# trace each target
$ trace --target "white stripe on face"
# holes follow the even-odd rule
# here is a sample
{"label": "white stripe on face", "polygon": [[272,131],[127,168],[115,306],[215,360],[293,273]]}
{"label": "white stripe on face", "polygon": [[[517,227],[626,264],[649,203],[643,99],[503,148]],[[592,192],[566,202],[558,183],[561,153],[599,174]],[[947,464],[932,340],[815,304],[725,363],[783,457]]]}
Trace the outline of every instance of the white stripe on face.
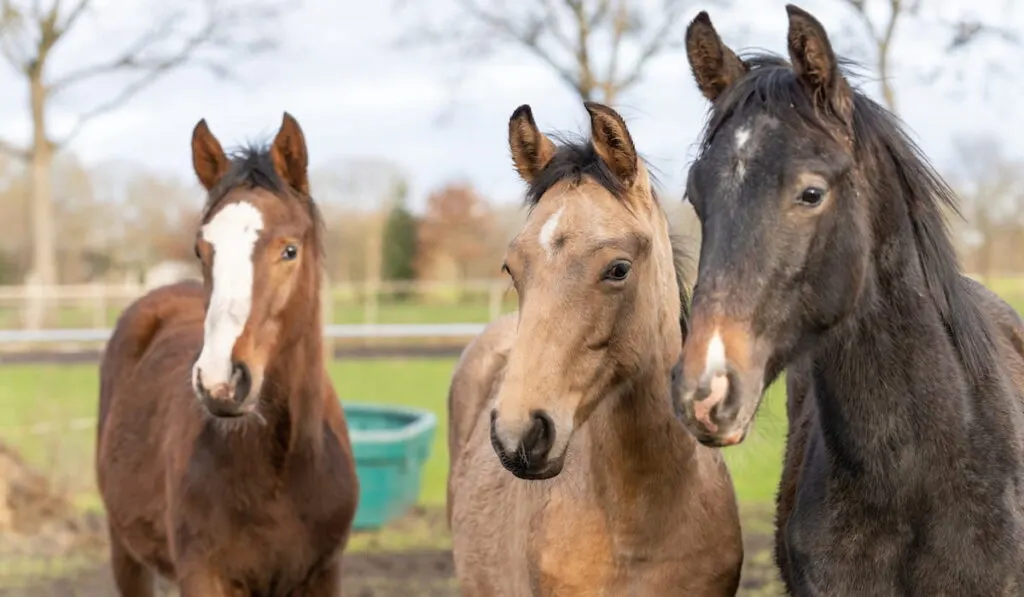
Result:
{"label": "white stripe on face", "polygon": [[725,373],[727,365],[725,350],[724,344],[718,330],[716,329],[709,343],[706,358],[706,374]]}
{"label": "white stripe on face", "polygon": [[562,206],[545,222],[540,231],[538,239],[541,246],[546,252],[549,260],[552,256],[554,248],[552,244],[564,206]]}
{"label": "white stripe on face", "polygon": [[229,382],[232,372],[232,353],[235,343],[243,331],[250,314],[253,288],[253,250],[263,224],[262,214],[251,203],[240,202],[226,205],[202,228],[202,238],[213,246],[212,269],[212,293],[204,327],[204,344],[193,371],[193,381],[201,374],[202,385],[209,390]]}
{"label": "white stripe on face", "polygon": [[751,136],[750,128],[744,127],[738,130],[735,135],[737,159],[736,164],[736,175],[739,180],[742,180],[745,174],[745,157],[750,153],[743,150]]}

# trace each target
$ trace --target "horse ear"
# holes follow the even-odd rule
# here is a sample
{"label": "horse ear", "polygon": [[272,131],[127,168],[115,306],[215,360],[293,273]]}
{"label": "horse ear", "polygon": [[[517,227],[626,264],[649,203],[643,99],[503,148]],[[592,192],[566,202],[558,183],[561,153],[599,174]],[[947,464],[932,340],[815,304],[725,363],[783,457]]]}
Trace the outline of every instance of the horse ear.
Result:
{"label": "horse ear", "polygon": [[724,44],[714,27],[706,11],[700,11],[687,28],[685,38],[687,54],[693,75],[702,94],[709,100],[713,102],[733,83],[745,74],[750,68],[731,49]]}
{"label": "horse ear", "polygon": [[308,155],[304,135],[297,121],[289,113],[285,111],[281,126],[271,146],[270,154],[277,174],[293,188],[304,194],[309,194],[308,167]]}
{"label": "horse ear", "polygon": [[532,183],[535,179],[554,157],[556,150],[554,143],[546,136],[540,132],[534,120],[530,106],[525,104],[518,107],[513,113],[509,121],[509,143],[514,165],[521,178],[528,183]]}
{"label": "horse ear", "polygon": [[837,59],[825,29],[815,17],[792,4],[787,4],[786,9],[789,17],[788,48],[793,69],[799,78],[806,84],[821,107],[829,108],[848,125],[852,116],[853,96],[849,86],[840,71]]}
{"label": "horse ear", "polygon": [[638,158],[632,138],[624,121],[619,114],[607,106],[594,102],[583,102],[591,118],[591,128],[592,144],[598,155],[618,178],[629,187],[636,180],[639,169]]}
{"label": "horse ear", "polygon": [[206,124],[205,119],[201,119],[194,128],[192,136],[192,157],[194,170],[200,182],[207,191],[211,190],[229,169],[230,162],[221,145]]}

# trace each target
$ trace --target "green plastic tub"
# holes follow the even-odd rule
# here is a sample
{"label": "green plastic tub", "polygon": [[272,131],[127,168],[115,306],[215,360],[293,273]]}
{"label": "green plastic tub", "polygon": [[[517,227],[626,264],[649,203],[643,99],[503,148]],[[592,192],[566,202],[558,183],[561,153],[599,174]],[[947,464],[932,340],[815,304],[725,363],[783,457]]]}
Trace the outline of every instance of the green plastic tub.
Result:
{"label": "green plastic tub", "polygon": [[353,525],[355,530],[370,530],[378,528],[409,511],[417,502],[421,487],[422,469],[428,457],[437,424],[436,416],[431,411],[374,404],[354,403],[343,403],[356,463],[356,470],[360,485],[359,503]]}

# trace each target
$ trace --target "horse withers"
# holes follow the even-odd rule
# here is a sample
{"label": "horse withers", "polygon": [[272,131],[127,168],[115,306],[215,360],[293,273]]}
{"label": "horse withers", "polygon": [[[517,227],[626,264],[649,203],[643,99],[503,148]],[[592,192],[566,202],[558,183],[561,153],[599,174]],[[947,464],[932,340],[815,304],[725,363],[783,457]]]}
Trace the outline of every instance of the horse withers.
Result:
{"label": "horse withers", "polygon": [[449,508],[457,574],[464,595],[485,597],[566,596],[733,596],[737,590],[743,554],[736,500],[729,474],[719,451],[699,445],[672,414],[669,381],[681,350],[688,298],[680,272],[682,259],[670,236],[668,220],[655,196],[651,180],[622,118],[609,107],[587,102],[593,136],[588,142],[556,144],[538,130],[528,105],[518,108],[509,121],[509,141],[516,171],[528,185],[529,218],[509,246],[504,269],[518,292],[519,312],[491,323],[466,349],[453,374],[449,398],[450,448]]}
{"label": "horse withers", "polygon": [[203,270],[203,283],[181,283],[152,290],[127,308],[119,319],[102,361],[97,461],[98,483],[108,515],[113,573],[121,597],[153,596],[155,572],[176,582],[183,597],[340,595],[340,562],[357,506],[358,486],[345,417],[325,369],[319,301],[322,261],[322,223],[309,191],[306,144],[298,123],[287,113],[270,148],[251,147],[228,157],[203,120],[193,129],[193,168],[208,194],[194,248]]}
{"label": "horse withers", "polygon": [[985,288],[961,275],[942,211],[956,206],[955,196],[891,114],[851,85],[819,21],[793,5],[787,6],[789,62],[765,53],[740,57],[723,44],[706,13],[699,14],[687,31],[687,53],[699,88],[712,103],[710,118],[689,176],[688,196],[702,224],[703,233],[692,329],[684,347],[676,404],[689,427],[706,445],[732,445],[743,441],[767,385],[787,368],[789,432],[777,507],[776,558],[789,593],[802,596],[1020,596],[1024,591],[1024,328],[1015,311]]}

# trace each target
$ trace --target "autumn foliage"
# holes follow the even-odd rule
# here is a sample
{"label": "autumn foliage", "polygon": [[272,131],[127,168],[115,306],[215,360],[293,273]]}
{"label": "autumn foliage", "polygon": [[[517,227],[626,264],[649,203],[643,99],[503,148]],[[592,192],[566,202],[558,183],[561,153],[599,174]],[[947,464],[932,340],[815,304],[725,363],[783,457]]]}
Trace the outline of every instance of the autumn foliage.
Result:
{"label": "autumn foliage", "polygon": [[489,273],[491,278],[496,266],[489,257],[491,243],[489,237],[495,228],[494,218],[486,200],[468,184],[451,184],[436,191],[428,197],[425,213],[421,220],[418,232],[417,271],[418,278],[422,280],[453,279],[464,280]]}

